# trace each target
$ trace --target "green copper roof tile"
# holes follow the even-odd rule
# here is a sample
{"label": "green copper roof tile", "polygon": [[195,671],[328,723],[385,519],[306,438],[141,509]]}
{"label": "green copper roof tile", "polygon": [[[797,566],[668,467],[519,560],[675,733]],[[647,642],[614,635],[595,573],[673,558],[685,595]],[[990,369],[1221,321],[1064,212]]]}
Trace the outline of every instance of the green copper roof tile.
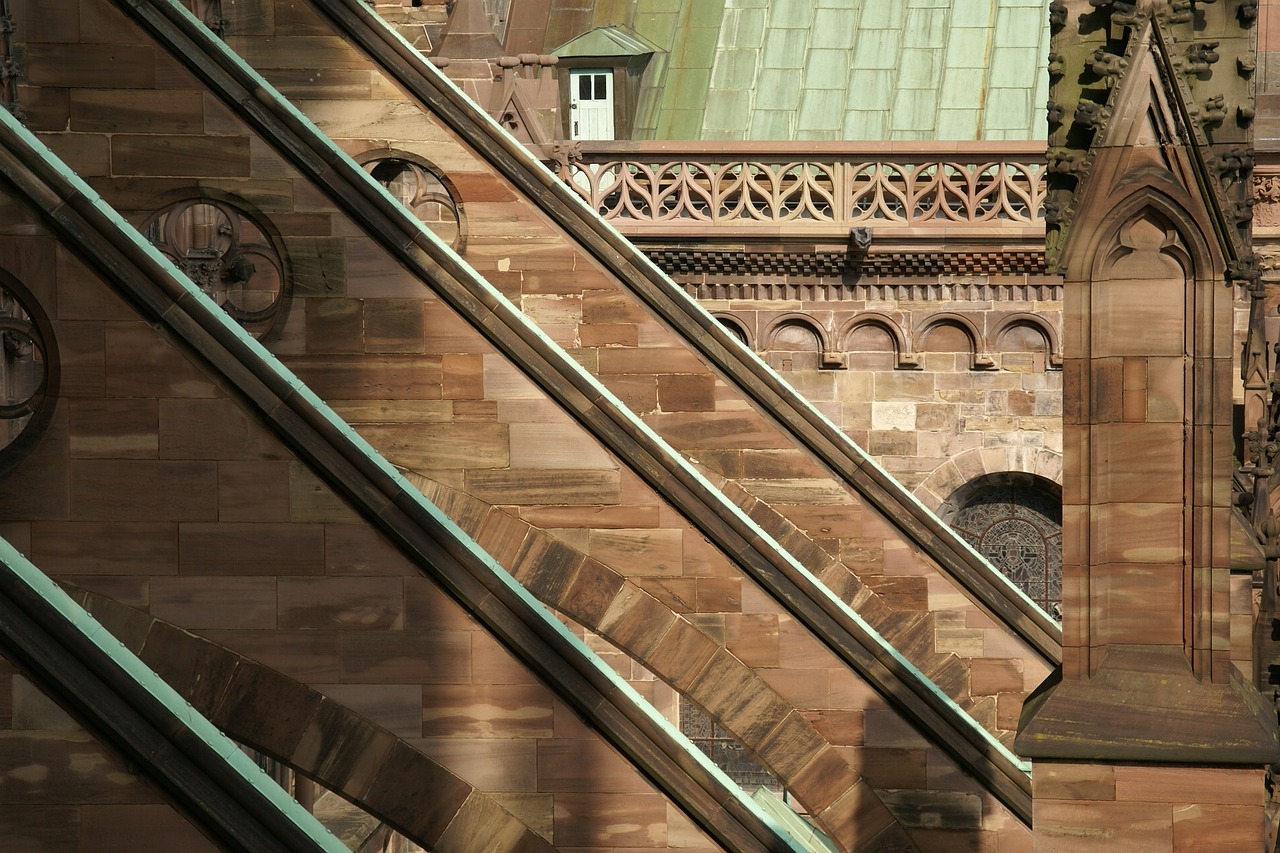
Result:
{"label": "green copper roof tile", "polygon": [[695,138],[701,131],[703,111],[700,104],[698,109],[664,109],[657,131],[658,138],[675,139],[686,139]]}
{"label": "green copper roof tile", "polygon": [[793,123],[796,113],[792,110],[773,110],[756,108],[752,113],[749,129],[749,139],[791,139],[795,137],[795,130]]}
{"label": "green copper roof tile", "polygon": [[[836,132],[842,127],[844,115],[844,101],[846,96],[843,90],[827,90],[811,89],[804,92],[801,99],[798,127],[802,133],[808,130],[825,130]],[[806,133],[805,138],[812,138]]]}
{"label": "green copper roof tile", "polygon": [[638,15],[669,14],[679,15],[685,0],[636,0],[635,5]]}
{"label": "green copper roof tile", "polygon": [[890,138],[889,125],[889,111],[869,111],[859,110],[846,113],[843,138],[851,140],[884,140]]}
{"label": "green copper roof tile", "polygon": [[894,30],[878,30],[864,29],[859,32],[854,52],[856,67],[865,68],[891,69],[899,67],[899,57],[901,33]]}
{"label": "green copper roof tile", "polygon": [[951,25],[958,27],[990,27],[994,22],[998,0],[952,0],[949,4],[951,12]]}
{"label": "green copper roof tile", "polygon": [[733,11],[737,20],[734,35],[736,45],[758,47],[762,46],[766,27],[767,13],[766,9],[741,9]]}
{"label": "green copper roof tile", "polygon": [[769,27],[809,29],[812,23],[814,7],[812,0],[774,0],[769,6]]}
{"label": "green copper roof tile", "polygon": [[902,50],[898,85],[905,88],[936,88],[941,84],[942,59],[940,51],[925,49]]}
{"label": "green copper roof tile", "polygon": [[705,140],[732,141],[746,141],[748,137],[745,130],[722,130],[711,128],[705,128],[701,137]]}
{"label": "green copper roof tile", "polygon": [[931,131],[935,125],[935,113],[938,107],[938,93],[936,89],[898,89],[891,111],[892,130],[899,131]]}
{"label": "green copper roof tile", "polygon": [[990,62],[989,85],[994,88],[1015,88],[1027,90],[1033,88],[1033,81],[1029,79],[1028,70],[1036,70],[1040,64],[1039,50],[1035,47],[998,47],[992,53]]}
{"label": "green copper roof tile", "polygon": [[684,7],[684,15],[681,21],[682,26],[711,28],[718,31],[723,16],[724,4],[713,0],[686,0]]}
{"label": "green copper roof tile", "polygon": [[846,51],[819,49],[809,51],[803,74],[803,86],[807,89],[816,89],[823,90],[834,89],[841,90],[841,108],[843,108],[843,92],[847,89],[849,70]]}
{"label": "green copper roof tile", "polygon": [[762,63],[767,69],[798,69],[804,66],[809,33],[807,29],[778,29],[772,28],[766,31],[762,56]]}
{"label": "green copper roof tile", "polygon": [[592,26],[595,27],[616,25],[627,20],[629,8],[633,5],[627,0],[597,0],[592,6],[591,14]]}
{"label": "green copper roof tile", "polygon": [[920,48],[941,49],[946,43],[948,14],[946,9],[931,8],[927,9],[910,9],[907,13],[902,45],[906,48]]}
{"label": "green copper roof tile", "polygon": [[974,114],[973,125],[977,125],[978,110],[982,107],[984,98],[984,80],[985,74],[982,69],[955,68],[947,70],[943,78],[941,92],[941,102],[943,109],[968,110]]}
{"label": "green copper roof tile", "polygon": [[711,68],[715,57],[715,45],[718,38],[718,30],[704,27],[682,27],[677,36],[676,46],[671,55],[671,64],[673,68]]}
{"label": "green copper roof tile", "polygon": [[851,74],[846,107],[846,111],[879,111],[889,109],[892,104],[895,73],[889,70],[872,70],[855,68]]}
{"label": "green copper roof tile", "polygon": [[750,92],[743,90],[720,90],[711,92],[708,97],[703,126],[709,131],[715,130],[720,131],[730,130],[745,133],[748,127],[750,118]]}
{"label": "green copper roof tile", "polygon": [[[973,68],[980,69],[986,67],[990,40],[993,32],[988,28],[961,26],[949,30],[946,51],[946,65],[951,68]],[[959,19],[953,16],[953,25]]]}
{"label": "green copper roof tile", "polygon": [[862,29],[886,29],[901,30],[907,7],[901,0],[864,0],[860,25]]}
{"label": "green copper roof tile", "polygon": [[678,20],[678,15],[674,13],[640,13],[635,16],[635,22],[633,26],[637,33],[668,50],[673,48]]}
{"label": "green copper roof tile", "polygon": [[[936,129],[936,139],[972,139],[978,136],[977,111],[973,109],[949,109],[943,108],[938,111],[938,121]],[[944,94],[942,104],[948,103]]]}
{"label": "green copper roof tile", "polygon": [[752,90],[756,78],[759,59],[759,51],[752,49],[722,51],[718,53],[710,81],[712,89],[708,96],[709,102],[718,89],[741,90]]}
{"label": "green copper roof tile", "polygon": [[[745,128],[749,139],[813,139],[836,122],[801,104],[827,103],[824,97],[803,98],[805,92],[848,90],[840,120],[854,139],[907,139],[931,132],[938,139],[973,139],[999,132],[1000,138],[1039,138],[1044,132],[1042,109],[1031,108],[1047,99],[1047,82],[1043,70],[1048,41],[1047,0],[632,0],[635,32],[658,45],[663,44],[663,28],[670,28],[666,75],[656,72],[658,53],[646,78],[635,122],[637,134],[676,139],[702,113],[690,138],[725,138]],[[710,70],[709,76],[689,76],[689,72]],[[729,110],[743,110],[747,115],[730,117]],[[678,109],[679,117],[664,115]]]}
{"label": "green copper roof tile", "polygon": [[993,88],[988,91],[986,109],[984,113],[984,129],[993,132],[998,130],[1007,131],[1031,127],[1032,116],[1031,101],[1032,92],[1024,88]]}
{"label": "green copper roof tile", "polygon": [[[816,48],[825,48],[848,49],[854,47],[858,26],[858,14],[856,10],[819,8],[815,11],[814,22],[809,45]],[[843,61],[851,65],[851,59],[846,57]]]}
{"label": "green copper roof tile", "polygon": [[801,77],[795,70],[767,68],[761,71],[756,87],[754,109],[777,110],[794,110],[798,108],[799,101]]}
{"label": "green copper roof tile", "polygon": [[[1040,35],[1043,28],[1043,20],[1046,16],[1043,9],[1036,7],[1014,7],[1003,4],[996,17],[995,43],[1001,46],[1013,47],[1017,46],[1038,47],[1040,43]],[[1024,79],[1024,85],[1030,85],[1030,75]]]}

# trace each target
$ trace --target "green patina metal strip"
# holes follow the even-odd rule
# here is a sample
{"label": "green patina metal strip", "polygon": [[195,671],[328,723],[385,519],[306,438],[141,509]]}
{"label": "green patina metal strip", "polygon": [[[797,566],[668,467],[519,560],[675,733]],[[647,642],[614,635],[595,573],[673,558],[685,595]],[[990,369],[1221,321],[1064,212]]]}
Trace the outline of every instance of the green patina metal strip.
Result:
{"label": "green patina metal strip", "polygon": [[840,853],[838,846],[826,835],[799,815],[785,802],[767,788],[759,787],[752,795],[753,799],[767,812],[775,817],[779,822],[788,827],[792,834],[804,843],[808,853]]}
{"label": "green patina metal strip", "polygon": [[[76,633],[102,652],[124,676],[161,705],[171,721],[192,734],[221,759],[246,787],[250,789],[283,819],[305,835],[318,849],[332,853],[349,853],[348,849],[326,828],[264,773],[241,749],[194,709],[171,688],[6,540],[0,537],[0,564],[6,573],[49,606],[60,619],[63,631]],[[0,120],[12,121],[7,111],[0,110]],[[84,685],[63,685],[73,691]]]}

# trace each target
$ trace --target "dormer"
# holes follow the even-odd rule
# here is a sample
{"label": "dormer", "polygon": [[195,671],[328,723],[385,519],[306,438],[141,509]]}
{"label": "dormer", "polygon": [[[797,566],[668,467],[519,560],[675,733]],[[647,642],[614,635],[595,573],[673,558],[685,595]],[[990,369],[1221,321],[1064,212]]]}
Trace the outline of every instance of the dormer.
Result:
{"label": "dormer", "polygon": [[[561,102],[562,106],[560,131],[564,138],[576,140],[607,140],[631,138],[643,77],[651,67],[665,62],[666,52],[629,29],[617,25],[594,29],[574,38],[552,51],[552,55],[559,57]],[[657,63],[650,63],[656,54],[662,57]]]}

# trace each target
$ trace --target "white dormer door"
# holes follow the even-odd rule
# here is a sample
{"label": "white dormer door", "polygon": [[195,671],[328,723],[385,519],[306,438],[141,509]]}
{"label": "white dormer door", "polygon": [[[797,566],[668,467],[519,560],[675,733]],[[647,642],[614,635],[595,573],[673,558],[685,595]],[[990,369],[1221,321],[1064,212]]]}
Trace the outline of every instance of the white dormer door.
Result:
{"label": "white dormer door", "polygon": [[613,140],[615,136],[614,118],[613,75],[611,70],[593,69],[572,69],[570,75],[570,138],[578,140]]}

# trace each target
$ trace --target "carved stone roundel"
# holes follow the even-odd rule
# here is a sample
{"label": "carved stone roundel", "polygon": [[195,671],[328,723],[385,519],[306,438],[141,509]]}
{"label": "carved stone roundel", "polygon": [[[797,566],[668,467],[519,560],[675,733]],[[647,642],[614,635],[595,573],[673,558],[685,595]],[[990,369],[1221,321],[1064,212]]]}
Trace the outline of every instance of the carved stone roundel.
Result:
{"label": "carved stone roundel", "polygon": [[271,329],[278,317],[288,290],[284,263],[267,230],[248,213],[228,201],[201,198],[179,202],[162,209],[145,228],[146,237],[211,298],[254,337],[261,338]]}
{"label": "carved stone roundel", "polygon": [[31,311],[21,298],[0,281],[0,422],[0,447],[8,447],[25,431],[47,394],[50,370],[48,345],[33,319]]}

